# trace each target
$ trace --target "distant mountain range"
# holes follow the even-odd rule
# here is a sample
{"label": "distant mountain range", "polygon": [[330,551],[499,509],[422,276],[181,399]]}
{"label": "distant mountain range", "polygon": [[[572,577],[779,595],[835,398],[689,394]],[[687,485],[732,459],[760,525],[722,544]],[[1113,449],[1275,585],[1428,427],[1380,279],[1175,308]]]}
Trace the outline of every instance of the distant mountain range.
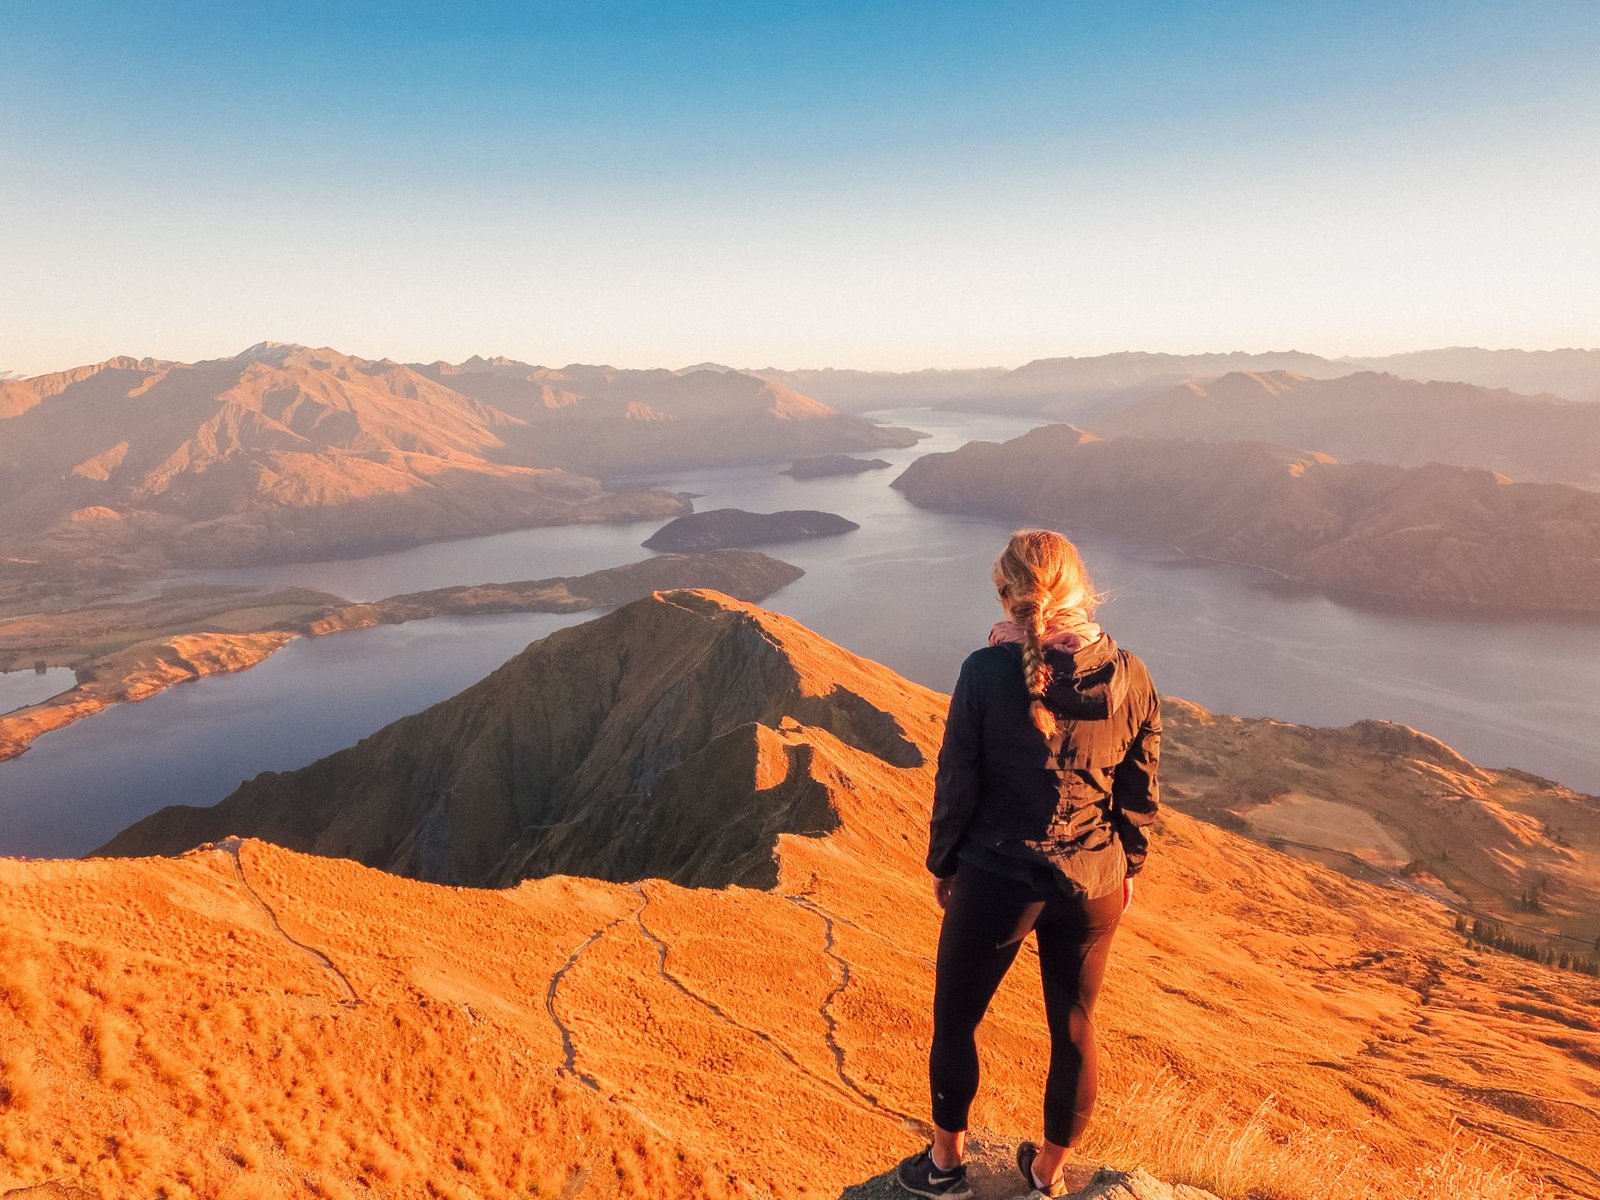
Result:
{"label": "distant mountain range", "polygon": [[460,364],[416,364],[415,372],[510,416],[518,423],[503,436],[520,460],[601,475],[739,463],[833,450],[854,450],[913,445],[917,436],[909,431],[878,426],[844,414],[781,383],[728,369],[622,370],[601,366],[539,367],[502,358],[474,358]]}
{"label": "distant mountain range", "polygon": [[923,405],[978,411],[990,411],[1087,421],[1107,408],[1184,383],[1205,382],[1233,372],[1292,372],[1313,379],[1330,379],[1360,371],[1386,372],[1419,381],[1462,382],[1532,394],[1550,393],[1574,401],[1600,401],[1600,349],[1537,351],[1450,348],[1378,357],[1336,359],[1299,351],[1181,354],[1124,352],[1093,356],[1041,358],[1014,369],[921,370],[912,372],[753,369],[749,373],[802,390],[845,411]]}
{"label": "distant mountain range", "polygon": [[1321,451],[1343,459],[1367,459],[1412,467],[1439,462],[1485,467],[1521,480],[1560,482],[1600,488],[1600,406],[1459,383],[1419,382],[1389,374],[1362,372],[1334,379],[1315,379],[1288,371],[1230,373],[1212,381],[1187,383],[1117,407],[1088,423],[1095,433],[1209,440],[1260,440]]}
{"label": "distant mountain range", "polygon": [[1532,394],[1549,393],[1575,401],[1600,402],[1600,349],[1567,349],[1532,351],[1514,349],[1492,350],[1470,347],[1453,347],[1360,359],[1345,360],[1367,368],[1420,380],[1458,381]]}
{"label": "distant mountain range", "polygon": [[1102,439],[1068,425],[1051,425],[1001,444],[975,441],[952,453],[927,455],[917,460],[891,485],[924,507],[1076,528],[1094,528],[1172,544],[1184,552],[1262,566],[1333,592],[1490,608],[1600,612],[1600,493],[1557,484],[1517,483],[1484,469],[1436,464],[1418,467],[1341,462],[1328,455],[1253,442],[1207,442],[1139,437]]}
{"label": "distant mountain range", "polygon": [[603,367],[539,368],[500,359],[411,366],[293,345],[261,343],[235,356],[189,364],[126,358],[0,385],[0,551],[12,574],[105,575],[174,563],[215,565],[365,552],[537,524],[672,516],[687,510],[686,500],[655,490],[610,491],[593,474],[793,458],[802,453],[910,445],[918,435],[846,416],[776,384],[738,373],[611,370]]}

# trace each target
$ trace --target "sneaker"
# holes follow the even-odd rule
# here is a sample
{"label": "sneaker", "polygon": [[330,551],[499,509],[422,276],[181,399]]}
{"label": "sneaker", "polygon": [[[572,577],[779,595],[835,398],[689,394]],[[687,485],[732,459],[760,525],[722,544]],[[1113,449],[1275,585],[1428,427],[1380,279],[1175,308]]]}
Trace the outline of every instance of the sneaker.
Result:
{"label": "sneaker", "polygon": [[966,1179],[966,1168],[964,1164],[947,1171],[937,1167],[932,1158],[932,1145],[922,1151],[903,1160],[896,1169],[896,1179],[904,1190],[914,1195],[938,1199],[966,1200],[974,1195]]}
{"label": "sneaker", "polygon": [[1017,1146],[1016,1159],[1018,1168],[1030,1189],[1026,1200],[1055,1200],[1070,1194],[1064,1178],[1055,1189],[1039,1185],[1033,1172],[1033,1165],[1040,1147],[1031,1141],[1023,1141]]}

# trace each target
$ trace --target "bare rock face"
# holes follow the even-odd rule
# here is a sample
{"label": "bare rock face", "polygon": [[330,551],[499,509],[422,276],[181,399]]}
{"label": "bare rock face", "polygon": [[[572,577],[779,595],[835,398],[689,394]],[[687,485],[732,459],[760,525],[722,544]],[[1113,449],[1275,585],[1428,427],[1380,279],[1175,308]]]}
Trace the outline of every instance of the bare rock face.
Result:
{"label": "bare rock face", "polygon": [[647,549],[697,552],[732,547],[785,542],[837,535],[859,529],[858,524],[835,514],[812,510],[787,510],[770,513],[754,513],[739,509],[725,508],[689,514],[669,522],[643,543]]}
{"label": "bare rock face", "polygon": [[[1213,1193],[1197,1187],[1167,1183],[1141,1167],[1127,1172],[1107,1167],[1095,1167],[1069,1162],[1064,1175],[1068,1190],[1066,1200],[1219,1200]],[[967,1176],[974,1200],[1021,1200],[1030,1193],[1015,1165],[1015,1146],[1008,1139],[976,1136],[968,1141]],[[907,1195],[896,1180],[894,1171],[889,1171],[845,1190],[838,1200],[900,1200]]]}
{"label": "bare rock face", "polygon": [[825,834],[839,823],[825,788],[813,778],[811,728],[898,767],[919,766],[925,757],[880,693],[882,674],[792,622],[710,591],[661,592],[590,623],[556,632],[464,692],[297,772],[262,774],[212,808],[167,807],[117,835],[101,852],[112,855],[172,853],[237,832],[435,882],[492,886],[562,872],[622,881],[656,876],[692,886],[775,883],[774,847],[780,833]]}

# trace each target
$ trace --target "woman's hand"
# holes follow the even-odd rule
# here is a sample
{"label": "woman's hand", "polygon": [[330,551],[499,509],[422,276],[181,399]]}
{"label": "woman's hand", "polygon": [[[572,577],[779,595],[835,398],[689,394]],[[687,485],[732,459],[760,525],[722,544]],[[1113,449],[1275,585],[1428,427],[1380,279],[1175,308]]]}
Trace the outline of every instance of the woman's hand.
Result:
{"label": "woman's hand", "polygon": [[1134,880],[1132,876],[1126,876],[1124,880],[1123,893],[1123,901],[1122,912],[1125,913],[1131,904],[1133,899],[1134,891]]}
{"label": "woman's hand", "polygon": [[933,891],[935,899],[941,909],[946,909],[950,898],[954,882],[954,876],[933,879]]}

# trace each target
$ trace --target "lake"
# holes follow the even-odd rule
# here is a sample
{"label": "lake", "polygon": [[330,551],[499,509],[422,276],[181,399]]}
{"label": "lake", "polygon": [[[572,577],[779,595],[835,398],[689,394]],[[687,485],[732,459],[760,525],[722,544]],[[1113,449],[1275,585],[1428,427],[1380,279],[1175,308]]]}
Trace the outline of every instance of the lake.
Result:
{"label": "lake", "polygon": [[67,667],[49,667],[42,671],[29,667],[0,672],[0,714],[45,700],[74,686],[76,679],[74,672]]}
{"label": "lake", "polygon": [[[1431,733],[1485,766],[1515,766],[1600,794],[1600,762],[1593,731],[1600,723],[1600,620],[1451,614],[1343,603],[1253,568],[1183,558],[1167,547],[1070,527],[1108,600],[1100,618],[1113,637],[1145,657],[1161,690],[1220,711],[1331,726],[1369,717],[1400,721]],[[444,618],[296,642],[251,671],[188,683],[139,704],[123,705],[42,738],[23,757],[0,765],[0,854],[75,855],[90,851],[136,818],[169,803],[211,804],[258,771],[293,769],[460,690],[538,637],[596,614]],[[816,509],[839,513],[863,527],[843,536],[765,548],[808,573],[765,602],[847,647],[934,688],[949,690],[962,659],[1000,615],[987,572],[1009,529],[994,521],[918,510],[887,485],[911,459],[980,437],[1003,441],[1038,423],[1024,419],[918,410],[873,414],[934,435],[913,449],[870,452],[893,466],[855,476],[796,481],[777,472],[784,464],[659,475],[634,480],[700,494],[695,508]],[[361,600],[447,585],[576,574],[648,556],[640,544],[660,522],[556,527],[441,543],[372,558],[174,575],[174,580],[305,585]]]}

